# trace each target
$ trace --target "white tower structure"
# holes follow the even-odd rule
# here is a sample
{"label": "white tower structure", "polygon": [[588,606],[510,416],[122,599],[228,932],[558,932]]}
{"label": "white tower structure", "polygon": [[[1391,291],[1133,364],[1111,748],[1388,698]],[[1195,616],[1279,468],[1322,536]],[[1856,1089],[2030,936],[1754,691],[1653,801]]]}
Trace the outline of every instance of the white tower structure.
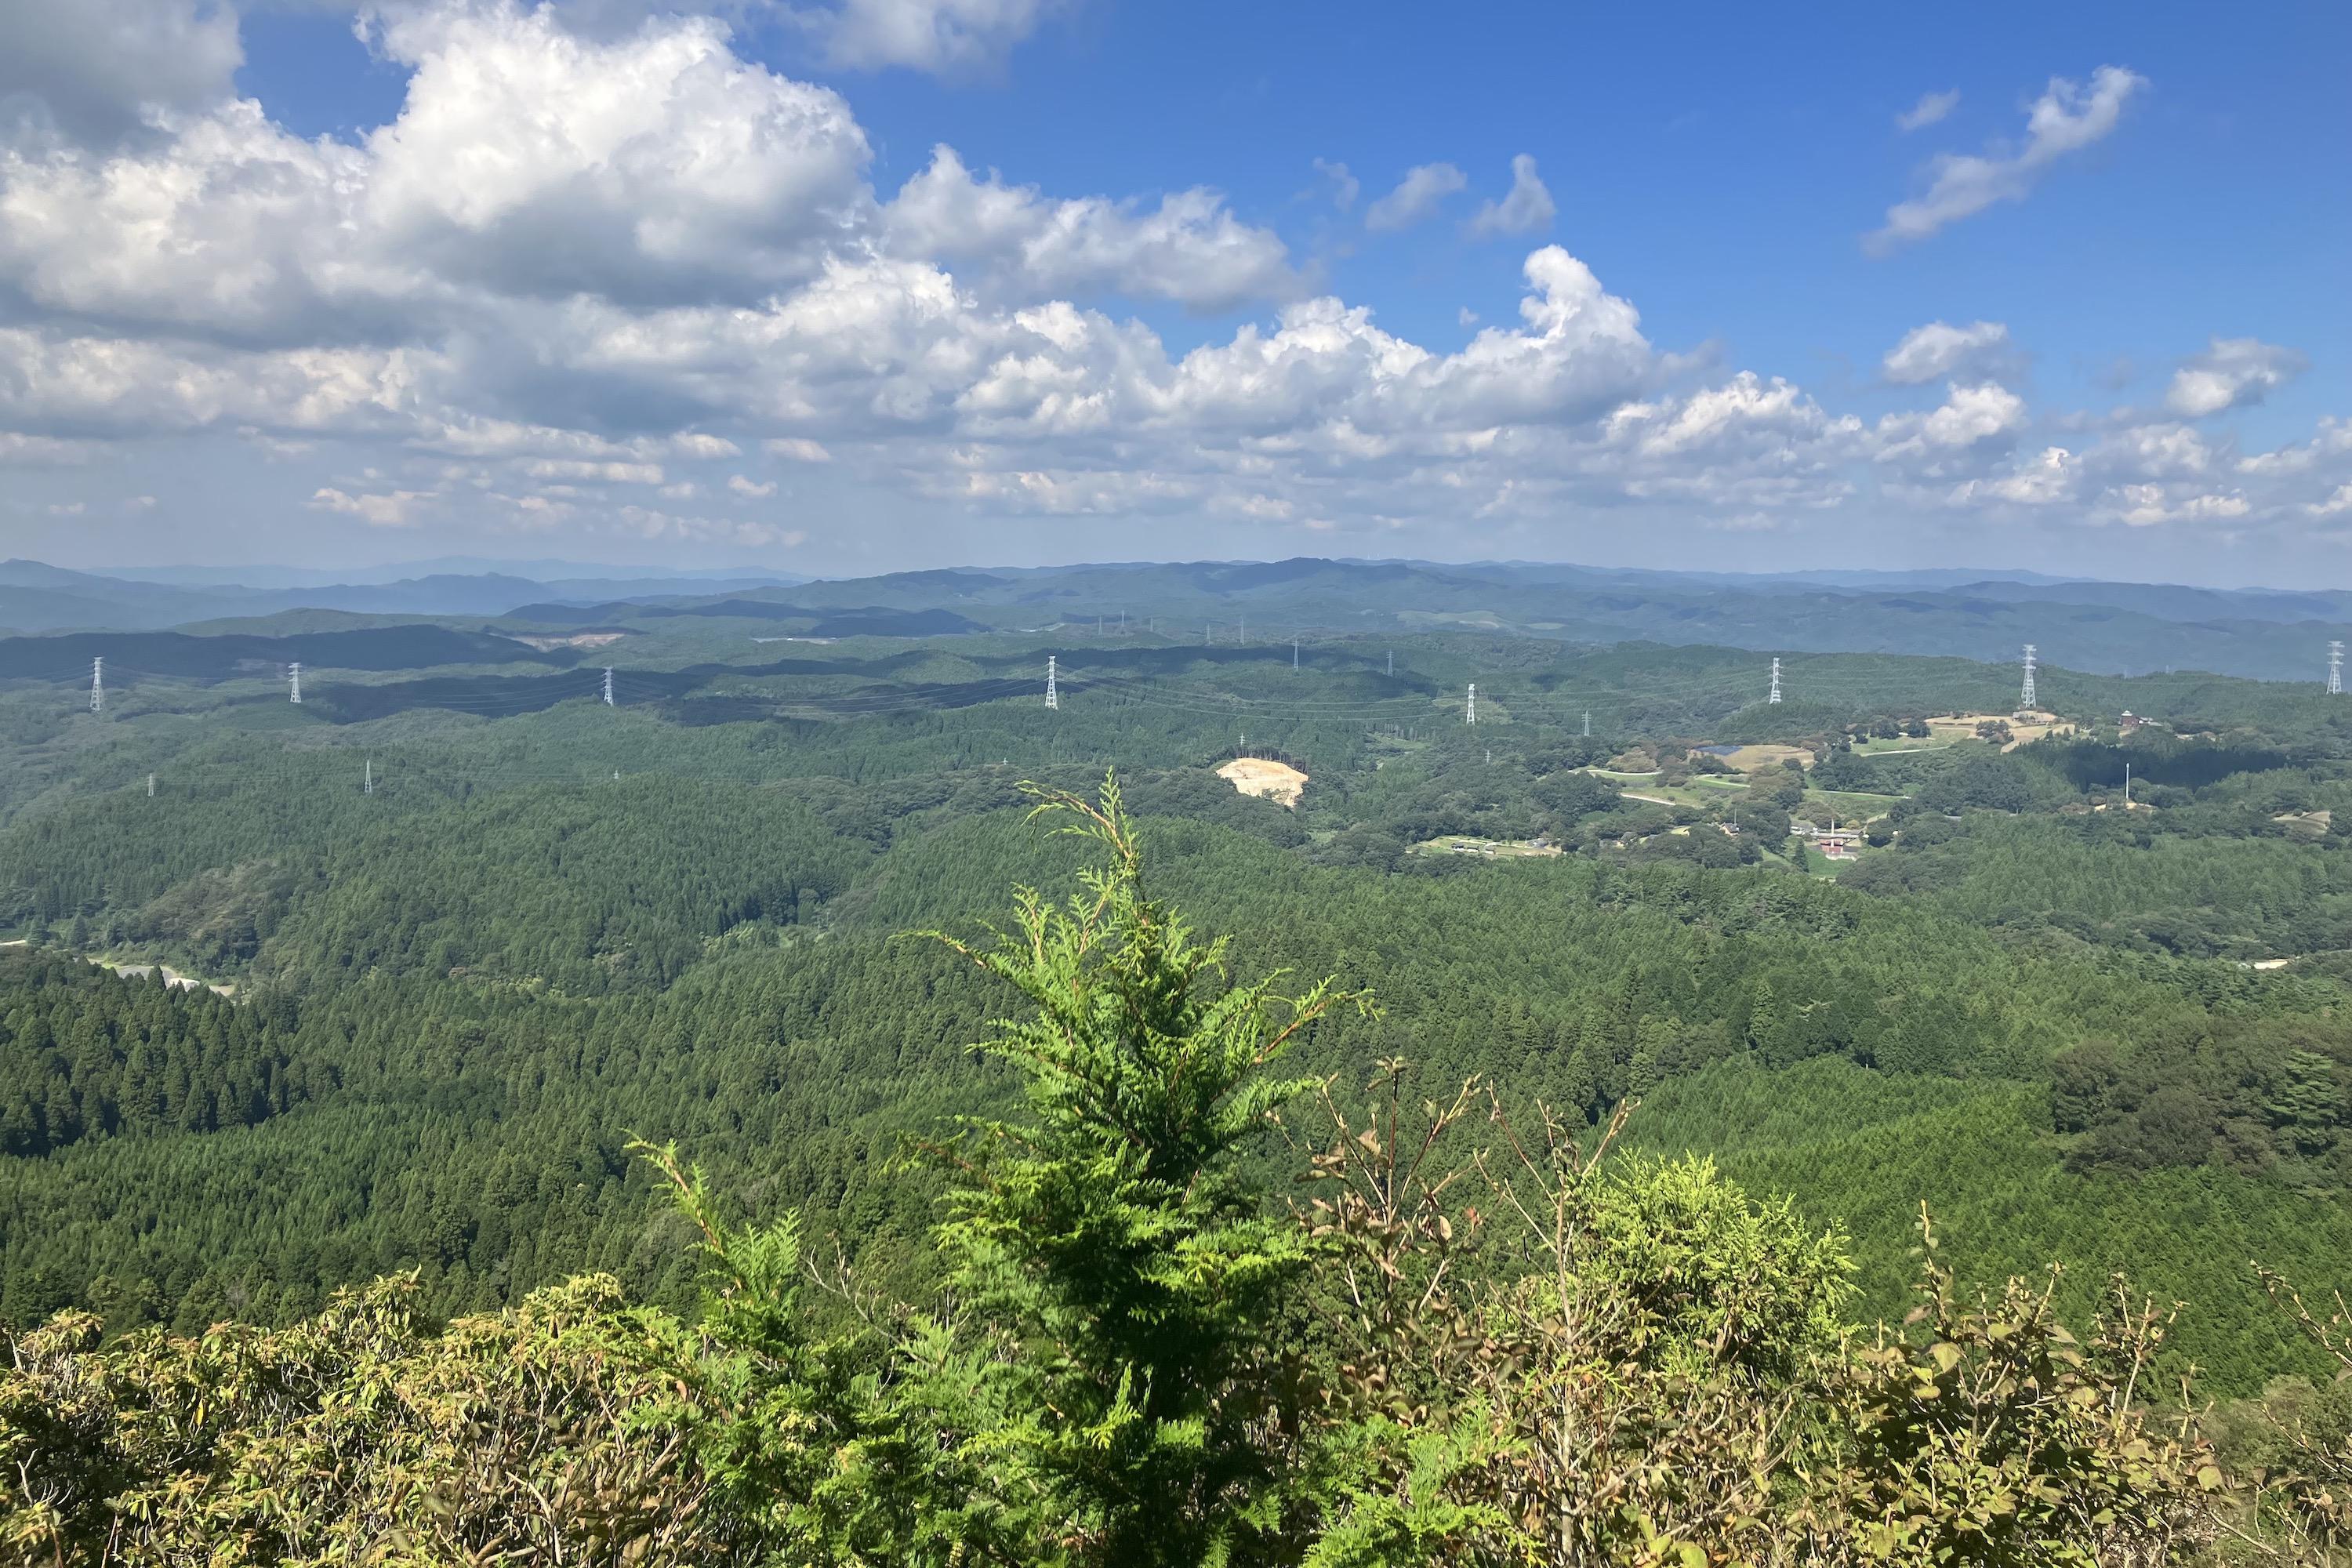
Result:
{"label": "white tower structure", "polygon": [[2342,688],[2341,678],[2345,645],[2341,640],[2329,642],[2328,675],[2326,689],[2329,695],[2340,694]]}
{"label": "white tower structure", "polygon": [[301,667],[299,661],[291,664],[289,669],[289,700],[299,706],[302,701],[300,678]]}
{"label": "white tower structure", "polygon": [[1056,657],[1049,655],[1048,670],[1045,702],[1049,710],[1058,710]]}
{"label": "white tower structure", "polygon": [[2023,674],[2020,702],[2020,710],[2030,710],[2036,707],[2035,672],[2037,649],[2036,645],[2024,644],[2022,656]]}
{"label": "white tower structure", "polygon": [[1474,726],[1476,721],[1476,690],[1475,682],[1468,685],[1465,712],[1465,722]]}
{"label": "white tower structure", "polygon": [[1781,673],[1780,658],[1776,657],[1772,661],[1768,704],[1780,704],[1782,700],[1780,679]]}
{"label": "white tower structure", "polygon": [[613,668],[608,667],[604,669],[602,697],[605,706],[615,706],[615,701]]}
{"label": "white tower structure", "polygon": [[372,759],[368,759],[365,763],[363,776],[363,794],[373,795],[373,774]]}
{"label": "white tower structure", "polygon": [[90,710],[94,713],[103,713],[102,657],[95,657],[93,660],[93,669],[90,700]]}

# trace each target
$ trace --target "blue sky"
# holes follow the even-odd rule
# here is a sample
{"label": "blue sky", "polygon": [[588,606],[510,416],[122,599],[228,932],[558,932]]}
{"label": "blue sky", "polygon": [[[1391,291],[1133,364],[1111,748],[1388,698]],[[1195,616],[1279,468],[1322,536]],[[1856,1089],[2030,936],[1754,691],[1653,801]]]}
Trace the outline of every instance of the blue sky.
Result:
{"label": "blue sky", "polygon": [[946,562],[1334,553],[1731,566],[2000,564],[2211,582],[2352,582],[2351,11],[2339,5],[1878,8],[1130,5],[1087,0],[840,0],[836,9],[735,3],[715,17],[613,0],[535,11],[490,0],[231,9],[202,0],[98,0],[0,17],[0,528],[11,552],[102,566],[110,557],[359,563],[465,552],[859,571]]}

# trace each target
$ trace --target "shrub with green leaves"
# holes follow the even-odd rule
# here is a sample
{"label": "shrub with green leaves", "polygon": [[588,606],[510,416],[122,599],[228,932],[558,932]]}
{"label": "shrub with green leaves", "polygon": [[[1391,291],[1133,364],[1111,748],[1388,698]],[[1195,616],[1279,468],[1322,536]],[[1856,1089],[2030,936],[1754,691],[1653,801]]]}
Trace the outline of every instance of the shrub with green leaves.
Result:
{"label": "shrub with green leaves", "polygon": [[341,1295],[324,1313],[279,1331],[223,1324],[194,1339],[146,1331],[102,1345],[96,1320],[68,1312],[17,1340],[0,1382],[0,1542],[15,1562],[89,1565],[342,1563],[431,1564],[523,1561],[661,1567],[722,1561],[738,1533],[714,1497],[696,1444],[697,1412],[677,1407],[657,1363],[674,1357],[687,1331],[671,1318],[626,1305],[610,1278],[591,1276],[536,1294],[514,1310],[425,1331],[409,1310],[414,1280],[398,1277]]}

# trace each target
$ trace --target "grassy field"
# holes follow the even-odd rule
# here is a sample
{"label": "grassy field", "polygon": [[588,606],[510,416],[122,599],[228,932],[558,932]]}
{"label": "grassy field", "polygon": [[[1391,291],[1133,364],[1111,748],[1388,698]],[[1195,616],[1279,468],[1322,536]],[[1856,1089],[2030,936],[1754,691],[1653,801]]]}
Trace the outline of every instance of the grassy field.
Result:
{"label": "grassy field", "polygon": [[1612,781],[1622,784],[1620,794],[1628,799],[1713,811],[1735,803],[1741,793],[1738,787],[1708,786],[1696,781],[1672,785],[1657,783],[1655,775],[1640,775],[1628,779],[1612,776]]}
{"label": "grassy field", "polygon": [[1532,846],[1519,841],[1498,841],[1465,835],[1447,835],[1413,846],[1411,852],[1419,855],[1459,854],[1497,858],[1555,858],[1563,854],[1557,845]]}
{"label": "grassy field", "polygon": [[1901,795],[1858,792],[1808,790],[1804,797],[1806,804],[1823,805],[1835,812],[1841,819],[1865,820],[1886,814],[1897,802],[1906,797]]}
{"label": "grassy field", "polygon": [[1957,746],[1979,744],[1972,736],[1950,731],[1943,735],[1926,738],[1902,737],[1888,739],[1860,739],[1853,742],[1852,749],[1855,755],[1865,757],[1950,750]]}
{"label": "grassy field", "polygon": [[1740,746],[1723,760],[1744,773],[1779,765],[1792,760],[1807,767],[1813,765],[1813,755],[1809,750],[1790,745],[1772,743],[1753,743]]}

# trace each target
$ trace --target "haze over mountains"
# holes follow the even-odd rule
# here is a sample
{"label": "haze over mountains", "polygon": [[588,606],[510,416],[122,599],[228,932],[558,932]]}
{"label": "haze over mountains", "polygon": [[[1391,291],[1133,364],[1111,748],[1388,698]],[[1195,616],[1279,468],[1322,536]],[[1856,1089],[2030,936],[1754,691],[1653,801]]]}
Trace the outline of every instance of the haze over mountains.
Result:
{"label": "haze over mountains", "polygon": [[2329,640],[2352,635],[2352,594],[2062,580],[2025,572],[1820,573],[1760,575],[1601,569],[1528,563],[1359,562],[1300,558],[1272,563],[1095,563],[1044,568],[956,568],[814,581],[778,573],[648,574],[642,569],[448,560],[319,582],[320,574],[275,573],[254,584],[155,567],[113,575],[69,571],[30,561],[0,562],[0,630],[20,635],[185,629],[266,637],[350,629],[380,619],[447,618],[499,636],[570,636],[586,629],[646,629],[681,617],[744,623],[747,637],[923,637],[1069,626],[1076,636],[1120,620],[1231,639],[1253,623],[1266,637],[1462,629],[1601,644],[1634,640],[1754,648],[1761,652],[1890,652],[2011,661],[2029,640],[2050,663],[2122,675],[2177,667],[2269,679],[2317,679]]}

